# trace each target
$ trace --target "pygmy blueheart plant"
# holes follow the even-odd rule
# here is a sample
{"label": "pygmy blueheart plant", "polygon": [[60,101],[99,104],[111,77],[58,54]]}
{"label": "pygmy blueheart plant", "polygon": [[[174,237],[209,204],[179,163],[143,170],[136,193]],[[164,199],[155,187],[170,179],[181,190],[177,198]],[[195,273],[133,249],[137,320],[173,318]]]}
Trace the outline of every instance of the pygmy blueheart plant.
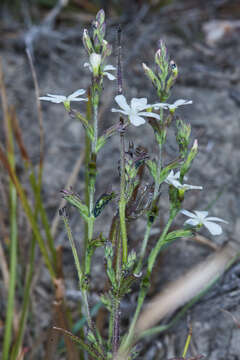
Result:
{"label": "pygmy blueheart plant", "polygon": [[[89,59],[83,66],[89,68],[92,80],[88,99],[78,97],[86,92],[82,88],[67,96],[47,94],[39,99],[56,103],[63,103],[71,117],[80,120],[86,135],[85,195],[80,195],[71,190],[62,190],[63,198],[78,210],[85,225],[81,240],[84,244],[81,259],[78,255],[65,208],[60,211],[70,242],[77,271],[82,303],[82,312],[81,316],[85,315],[87,320],[87,330],[85,338],[76,337],[68,332],[67,334],[82,347],[83,352],[87,352],[92,358],[100,360],[111,359],[134,359],[138,355],[133,346],[140,335],[135,333],[135,327],[149,289],[156,261],[164,246],[182,237],[191,237],[203,225],[214,235],[222,234],[222,229],[216,222],[227,222],[215,217],[208,217],[208,212],[181,210],[186,190],[202,190],[202,186],[185,184],[186,175],[192,166],[198,150],[197,139],[191,147],[191,126],[174,115],[179,106],[192,104],[191,100],[178,99],[172,104],[167,103],[178,74],[177,64],[168,58],[166,46],[162,40],[155,56],[156,72],[143,63],[143,70],[156,91],[157,102],[149,103],[146,97],[140,98],[132,98],[129,104],[122,93],[120,52],[118,56],[117,82],[118,94],[114,97],[119,108],[112,108],[111,112],[123,114],[111,126],[99,135],[99,105],[103,89],[103,77],[107,76],[109,80],[115,80],[115,76],[108,72],[117,70],[113,65],[105,65],[113,47],[105,39],[106,25],[104,11],[100,9],[93,24],[91,33],[85,29],[83,33],[83,43]],[[89,299],[92,280],[91,281],[92,260],[95,250],[101,246],[105,255],[105,266],[108,283],[101,288],[106,290],[100,300],[109,313],[108,334],[97,331],[92,318]],[[96,196],[96,189],[98,158],[99,151],[113,135],[120,135],[119,190],[104,191]],[[139,126],[147,123],[152,130],[156,151],[152,157],[146,149],[131,142],[126,151],[125,135],[129,126]],[[134,282],[139,288],[136,309],[126,333],[121,338],[121,316],[120,305],[125,295],[131,292]],[[111,218],[108,234],[96,233],[95,222],[111,201],[115,201],[117,209]],[[141,217],[146,223],[144,235],[138,234],[137,248],[133,248],[134,241],[128,242],[128,225]],[[172,159],[166,159],[164,147],[168,139],[168,129],[175,125],[176,141],[179,151]],[[162,211],[160,197],[167,188],[169,200],[168,218],[165,226],[158,224],[159,216]],[[88,101],[86,116],[71,108],[72,101]],[[171,228],[176,217],[180,212],[189,217],[184,226],[177,230]],[[161,231],[160,235],[149,248],[149,239],[155,223]],[[125,354],[121,358],[119,354]]]}

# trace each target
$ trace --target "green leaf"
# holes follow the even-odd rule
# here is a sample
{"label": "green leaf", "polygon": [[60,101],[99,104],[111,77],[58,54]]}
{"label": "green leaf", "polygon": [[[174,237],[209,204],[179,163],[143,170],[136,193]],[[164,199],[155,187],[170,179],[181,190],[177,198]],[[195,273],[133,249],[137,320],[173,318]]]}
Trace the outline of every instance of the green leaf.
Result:
{"label": "green leaf", "polygon": [[98,152],[106,142],[106,137],[102,136],[100,137],[99,137],[97,141],[96,152]]}
{"label": "green leaf", "polygon": [[153,178],[154,178],[155,182],[157,181],[157,166],[156,162],[151,160],[147,160],[146,163]]}
{"label": "green leaf", "polygon": [[66,190],[63,190],[62,192],[64,195],[64,199],[66,200],[72,205],[78,208],[79,211],[81,215],[84,219],[86,221],[90,220],[89,219],[88,213],[89,215],[88,207],[84,204],[81,201],[78,195],[79,194],[75,194]]}
{"label": "green leaf", "polygon": [[178,229],[180,230],[171,231],[173,232],[168,233],[165,239],[166,244],[167,243],[172,241],[176,239],[176,238],[191,237],[193,234],[194,233],[190,230]]}

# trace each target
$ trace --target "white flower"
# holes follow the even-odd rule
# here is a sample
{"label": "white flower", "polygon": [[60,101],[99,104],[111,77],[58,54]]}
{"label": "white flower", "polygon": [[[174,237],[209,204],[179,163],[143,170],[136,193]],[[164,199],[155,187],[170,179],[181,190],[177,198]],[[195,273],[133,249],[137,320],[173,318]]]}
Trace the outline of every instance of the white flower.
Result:
{"label": "white flower", "polygon": [[69,103],[73,101],[87,101],[87,99],[85,98],[81,98],[77,97],[85,93],[85,91],[86,90],[80,89],[68,96],[58,95],[47,94],[47,96],[42,97],[38,98],[41,100],[48,101],[55,103],[64,103],[68,102]]}
{"label": "white flower", "polygon": [[115,76],[108,72],[109,71],[114,71],[117,69],[114,66],[110,65],[106,65],[105,67],[104,65],[103,71],[103,75],[108,77],[109,80],[115,80],[116,78]]}
{"label": "white flower", "polygon": [[[99,69],[101,62],[101,56],[100,54],[92,53],[89,58],[90,63],[86,62],[85,64],[84,62],[84,67],[88,67],[91,72],[93,72],[93,74],[98,75],[99,73]],[[105,65],[103,68],[103,75],[108,77],[109,80],[115,80],[116,78],[115,76],[108,72],[109,71],[113,71],[117,69],[114,66],[110,65]]]}
{"label": "white flower", "polygon": [[179,181],[180,175],[180,171],[176,172],[176,174],[175,175],[173,170],[171,170],[168,176],[165,180],[166,183],[172,185],[178,189],[187,190],[192,190],[197,189],[202,190],[202,186],[197,186],[186,184],[181,184]]}
{"label": "white flower", "polygon": [[194,211],[194,213],[191,212],[186,210],[181,210],[181,213],[191,218],[189,220],[185,221],[185,224],[187,224],[191,226],[204,225],[209,231],[212,235],[219,235],[222,233],[222,229],[220,225],[216,224],[215,221],[220,222],[227,223],[227,222],[220,218],[216,217],[207,217],[208,213],[207,211]]}
{"label": "white flower", "polygon": [[116,95],[115,100],[121,109],[116,109],[114,108],[110,110],[113,112],[119,112],[123,114],[128,116],[131,123],[135,126],[139,126],[145,123],[143,116],[156,118],[157,120],[161,119],[159,115],[151,112],[146,112],[142,110],[145,110],[151,107],[151,105],[147,104],[147,99],[145,98],[132,98],[131,103],[130,107],[127,103],[126,98],[122,95]]}
{"label": "white flower", "polygon": [[179,184],[181,185],[180,181],[179,183],[180,171],[176,172],[176,173],[175,175],[173,170],[171,170],[169,174],[165,180],[166,183],[172,185],[177,188],[178,188]]}
{"label": "white flower", "polygon": [[180,99],[178,100],[176,100],[173,104],[163,103],[157,103],[152,105],[155,110],[158,110],[159,108],[168,109],[171,111],[175,111],[178,107],[183,105],[192,104],[192,100],[188,100]]}

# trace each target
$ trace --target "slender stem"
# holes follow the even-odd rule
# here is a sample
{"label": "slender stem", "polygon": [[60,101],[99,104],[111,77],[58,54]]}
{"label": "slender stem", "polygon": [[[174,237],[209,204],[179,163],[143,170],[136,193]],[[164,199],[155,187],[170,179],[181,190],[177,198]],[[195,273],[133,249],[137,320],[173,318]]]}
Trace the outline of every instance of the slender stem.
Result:
{"label": "slender stem", "polygon": [[[88,167],[90,163],[91,153],[91,142],[86,132],[85,133],[85,203],[88,207],[89,208],[90,201],[89,188],[89,183],[90,179],[89,174]],[[92,115],[91,103],[90,94],[88,94],[88,99],[86,112],[86,116],[88,123],[91,123]],[[88,226],[89,228],[88,222],[85,222],[84,227],[84,254],[86,254],[87,247],[89,234],[88,231]],[[83,255],[83,268],[85,268],[85,258]]]}
{"label": "slender stem", "polygon": [[150,276],[151,273],[157,257],[161,249],[161,248],[164,244],[165,239],[169,229],[177,213],[177,210],[174,209],[170,214],[169,219],[162,233],[155,246],[152,250],[149,256],[148,261],[148,267],[147,274]]}
{"label": "slender stem", "polygon": [[16,219],[17,203],[17,195],[16,190],[14,186],[10,180],[10,224],[11,222],[10,228],[11,233],[10,237],[11,241],[10,250],[10,279],[8,296],[6,317],[4,337],[2,360],[9,360],[9,351],[11,342],[12,332],[13,319],[14,309],[14,302],[16,282],[17,264],[17,223]]}
{"label": "slender stem", "polygon": [[137,305],[133,318],[131,321],[131,323],[127,336],[124,340],[120,348],[120,352],[123,353],[128,350],[131,345],[132,342],[134,337],[136,323],[138,319],[139,314],[143,305],[146,294],[147,294],[148,286],[142,286],[140,290],[138,298]]}
{"label": "slender stem", "polygon": [[122,241],[122,261],[124,265],[127,261],[128,250],[127,248],[128,244],[127,243],[127,235],[125,211],[126,211],[125,187],[125,150],[124,133],[122,132],[120,133],[121,151],[121,173],[120,194],[119,209],[120,225]]}
{"label": "slender stem", "polygon": [[93,84],[91,90],[91,100],[93,112],[93,124],[94,136],[93,140],[91,144],[91,153],[89,165],[89,191],[88,189],[89,197],[89,210],[88,233],[88,240],[86,245],[85,254],[85,274],[87,275],[90,273],[92,253],[89,253],[88,248],[89,244],[93,238],[94,226],[95,218],[93,214],[94,206],[95,183],[96,179],[96,164],[97,154],[98,130],[98,113],[99,101],[100,91],[99,87],[97,83],[97,79],[93,78]]}
{"label": "slender stem", "polygon": [[157,243],[150,254],[148,262],[148,269],[147,274],[145,278],[143,278],[140,291],[138,298],[137,305],[127,336],[123,342],[121,348],[125,351],[128,349],[132,342],[135,335],[135,329],[136,323],[147,293],[149,286],[149,279],[157,256],[163,244],[169,229],[172,223],[172,222],[176,215],[176,211],[172,211],[172,212],[166,225]]}
{"label": "slender stem", "polygon": [[114,356],[117,354],[119,345],[120,329],[120,310],[119,312],[120,304],[120,299],[117,297],[119,296],[115,296],[113,300],[113,316],[114,320],[113,327],[113,341],[112,345],[113,355]]}
{"label": "slender stem", "polygon": [[145,254],[150,234],[150,233],[152,226],[152,222],[148,221],[144,237],[141,248],[139,256],[139,258],[137,266],[135,270],[136,275],[137,274],[141,271]]}
{"label": "slender stem", "polygon": [[85,313],[88,325],[91,330],[93,330],[93,326],[91,317],[89,304],[88,300],[87,291],[88,290],[84,289],[82,291],[82,298],[85,310]]}
{"label": "slender stem", "polygon": [[63,215],[63,219],[64,223],[67,233],[70,244],[72,251],[78,275],[79,282],[80,288],[81,290],[83,283],[82,285],[83,273],[80,264],[79,258],[77,252],[77,250],[75,244],[69,224],[67,217],[64,210],[61,210],[61,215]]}
{"label": "slender stem", "polygon": [[[3,346],[3,350],[2,359],[7,360],[9,357],[9,351],[11,343],[14,311],[15,293],[17,274],[17,260],[18,238],[17,210],[17,193],[16,188],[11,178],[9,178],[9,190],[10,212],[10,276],[8,296],[7,303],[7,307],[5,327]],[[14,146],[12,130],[10,119],[7,107],[4,116],[5,132],[6,140],[7,154],[7,158],[11,167],[15,170],[15,165]],[[4,106],[4,95],[2,92],[2,96],[3,108]],[[2,85],[3,91],[4,93],[4,85]],[[1,82],[3,81],[1,78]]]}
{"label": "slender stem", "polygon": [[157,169],[157,179],[154,186],[154,192],[153,199],[156,199],[159,191],[159,183],[160,175],[162,164],[162,145],[160,144],[158,144],[159,146],[158,158]]}
{"label": "slender stem", "polygon": [[22,307],[21,314],[17,336],[11,355],[11,360],[15,360],[17,357],[19,353],[20,348],[22,344],[28,313],[30,299],[31,291],[31,286],[34,272],[35,258],[36,239],[34,236],[31,242],[30,257],[29,265],[26,276],[26,280],[24,288],[23,303]]}
{"label": "slender stem", "polygon": [[93,122],[94,134],[94,138],[92,144],[92,152],[95,153],[96,153],[97,142],[98,138],[98,113],[99,97],[98,92],[95,92],[93,103]]}

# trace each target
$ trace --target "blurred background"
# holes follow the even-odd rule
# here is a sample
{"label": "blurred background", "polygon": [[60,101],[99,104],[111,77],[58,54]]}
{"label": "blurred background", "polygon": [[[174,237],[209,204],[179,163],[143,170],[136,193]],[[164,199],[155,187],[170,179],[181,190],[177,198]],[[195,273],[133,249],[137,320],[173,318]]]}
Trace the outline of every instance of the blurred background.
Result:
{"label": "blurred background", "polygon": [[[54,243],[62,248],[62,269],[65,281],[66,304],[73,314],[71,322],[76,323],[79,298],[77,280],[71,252],[62,224],[58,222],[57,212],[61,202],[60,190],[70,185],[79,193],[83,193],[84,179],[83,165],[84,157],[84,134],[79,122],[69,119],[62,106],[42,102],[42,130],[39,130],[39,110],[37,104],[32,73],[26,51],[26,47],[31,54],[41,97],[47,93],[68,95],[80,88],[87,89],[90,83],[89,70],[82,65],[88,60],[82,44],[83,28],[89,28],[98,10],[104,8],[107,18],[107,39],[114,47],[109,63],[116,65],[117,28],[120,23],[123,31],[122,43],[123,87],[126,98],[147,97],[150,103],[157,100],[156,93],[143,72],[141,64],[145,62],[149,67],[153,66],[155,53],[160,39],[164,40],[167,46],[170,59],[174,59],[179,66],[179,76],[171,97],[171,103],[179,98],[193,100],[193,105],[179,109],[178,114],[192,125],[192,137],[199,140],[199,152],[189,176],[188,183],[203,186],[203,192],[189,192],[184,204],[185,209],[209,210],[212,216],[217,216],[229,222],[221,236],[209,240],[209,234],[203,230],[201,241],[179,241],[164,252],[155,271],[150,297],[161,290],[167,282],[172,280],[229,240],[238,242],[240,230],[240,190],[239,186],[240,170],[240,70],[239,66],[240,50],[240,4],[238,0],[114,0],[110,1],[70,0],[0,0],[0,52],[4,84],[9,107],[16,113],[23,142],[33,167],[38,169],[39,161],[43,161],[42,198],[54,236]],[[192,352],[205,354],[208,360],[239,360],[240,348],[240,330],[229,317],[219,310],[224,309],[239,316],[240,274],[240,265],[236,264],[206,296],[190,310],[190,316],[193,327],[193,344]],[[36,256],[31,291],[29,316],[23,341],[23,351],[21,359],[67,359],[65,348],[59,342],[54,353],[48,340],[48,335],[54,322],[53,302],[54,296],[49,276],[40,256]],[[142,341],[139,359],[165,359],[181,355],[187,332],[186,316],[165,334]],[[113,136],[100,153],[98,161],[98,179],[97,196],[111,187],[117,188],[119,181],[117,168],[119,159],[118,138]],[[25,275],[32,230],[20,203],[18,207],[18,274],[15,301],[16,315],[23,304],[22,280]],[[0,262],[8,267],[10,254],[9,223],[8,173],[1,164],[0,185],[0,239],[1,243]],[[113,105],[116,92],[116,84],[105,79],[100,112],[100,132],[112,125],[118,116],[109,111]],[[102,274],[103,261],[101,250],[97,255],[94,264],[92,286],[93,293],[91,301],[94,308],[99,301],[99,295],[104,289],[105,278]],[[128,136],[135,144],[145,146],[153,158],[155,149],[153,143],[151,129],[141,127],[130,130]],[[0,268],[0,345],[3,339],[8,284],[3,264]],[[16,145],[15,156],[16,173],[32,204],[34,200],[21,154]],[[115,209],[113,204],[98,218],[96,231],[106,233],[109,227],[108,218]],[[145,223],[139,220],[130,229],[130,241],[134,249],[144,229]],[[81,239],[83,226],[74,210],[71,215],[71,225],[76,239]],[[135,305],[136,298],[134,294],[125,301],[123,310],[125,326]],[[173,159],[177,151],[173,128],[165,152],[166,158]],[[4,129],[4,105],[0,111],[0,141],[5,146],[7,133]],[[167,216],[164,202],[163,209],[151,240],[155,239]],[[41,158],[40,146],[42,134],[45,139]],[[183,224],[183,218],[179,217],[179,224]],[[105,323],[99,315],[98,322]]]}

